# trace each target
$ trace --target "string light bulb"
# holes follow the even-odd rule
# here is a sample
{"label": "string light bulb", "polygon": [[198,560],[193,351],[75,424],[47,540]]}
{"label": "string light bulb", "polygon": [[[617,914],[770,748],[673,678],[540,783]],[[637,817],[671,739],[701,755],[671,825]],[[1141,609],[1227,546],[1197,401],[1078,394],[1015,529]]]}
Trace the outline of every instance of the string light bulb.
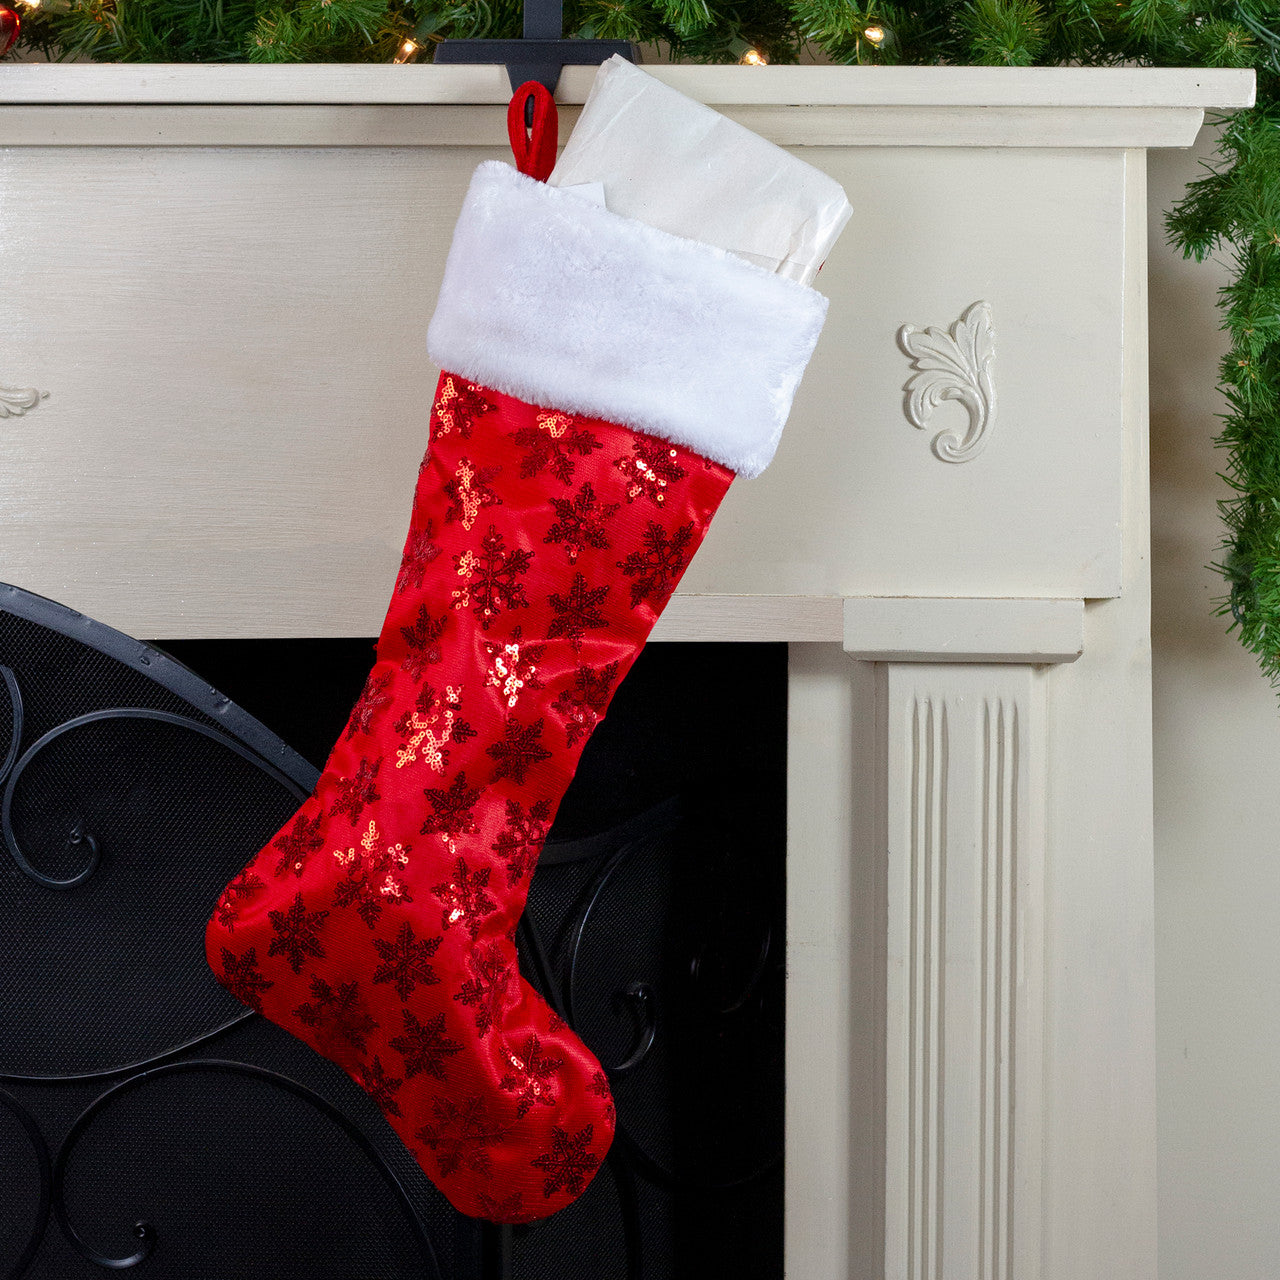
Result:
{"label": "string light bulb", "polygon": [[880,47],[883,43],[886,37],[885,29],[877,24],[873,24],[864,28],[862,35],[869,43],[876,47]]}
{"label": "string light bulb", "polygon": [[413,61],[421,50],[421,45],[411,38],[406,38],[401,44],[393,60],[394,64],[405,64]]}
{"label": "string light bulb", "polygon": [[757,48],[752,47],[747,49],[742,55],[739,61],[743,65],[749,65],[760,66],[768,64],[768,59],[764,52]]}

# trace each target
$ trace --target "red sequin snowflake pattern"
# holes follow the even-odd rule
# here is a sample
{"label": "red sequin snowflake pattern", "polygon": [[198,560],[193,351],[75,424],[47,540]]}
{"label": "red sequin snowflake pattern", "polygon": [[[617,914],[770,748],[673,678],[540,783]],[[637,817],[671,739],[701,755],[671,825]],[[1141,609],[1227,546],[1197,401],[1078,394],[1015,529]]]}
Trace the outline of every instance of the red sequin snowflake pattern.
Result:
{"label": "red sequin snowflake pattern", "polygon": [[611,545],[606,536],[606,523],[614,517],[620,508],[620,503],[600,503],[591,482],[586,482],[572,499],[549,498],[557,518],[543,539],[545,544],[563,544],[569,564],[575,564],[585,548],[608,549]]}
{"label": "red sequin snowflake pattern", "polygon": [[441,553],[441,548],[433,541],[434,521],[428,520],[424,529],[411,531],[407,539],[396,584],[396,593],[401,594],[410,590],[418,590],[422,588],[427,568]]}
{"label": "red sequin snowflake pattern", "polygon": [[442,938],[437,936],[418,939],[410,922],[404,921],[393,943],[374,937],[373,944],[381,961],[374,973],[373,984],[392,983],[401,1002],[408,1000],[418,985],[431,986],[438,984],[440,980],[429,961],[441,944]]}
{"label": "red sequin snowflake pattern", "polygon": [[477,936],[483,921],[497,909],[497,903],[487,892],[491,871],[487,865],[472,871],[464,858],[458,857],[451,879],[433,887],[430,892],[442,903],[441,928],[446,931],[459,924],[466,929],[473,941]]}
{"label": "red sequin snowflake pattern", "polygon": [[441,384],[436,398],[433,415],[433,436],[442,437],[457,432],[462,439],[470,439],[475,419],[496,408],[475,385],[453,375],[446,375]]}
{"label": "red sequin snowflake pattern", "polygon": [[300,1005],[293,1012],[303,1024],[321,1031],[320,1042],[326,1048],[344,1045],[361,1053],[366,1050],[368,1038],[380,1025],[369,1013],[359,995],[359,984],[354,981],[339,984],[336,989],[326,980],[318,976],[313,976],[310,983],[311,1000]]}
{"label": "red sequin snowflake pattern", "polygon": [[452,999],[472,1009],[478,1034],[482,1039],[500,1020],[516,977],[515,967],[510,961],[504,948],[499,942],[480,945],[467,956],[466,963],[472,977],[465,981]]}
{"label": "red sequin snowflake pattern", "polygon": [[352,711],[346,729],[345,738],[348,742],[358,734],[368,735],[371,731],[378,712],[391,703],[391,696],[386,692],[393,678],[391,672],[374,670],[369,677]]}
{"label": "red sequin snowflake pattern", "polygon": [[612,1100],[612,1092],[606,1074],[603,1070],[596,1070],[593,1074],[588,1090],[593,1095],[606,1100],[605,1110],[608,1117],[612,1122],[615,1118],[616,1114],[615,1106]]}
{"label": "red sequin snowflake pattern", "polygon": [[260,1013],[262,1012],[262,993],[274,985],[273,981],[267,979],[258,968],[256,948],[251,946],[243,955],[238,956],[227,948],[221,948],[222,983],[237,1000]]}
{"label": "red sequin snowflake pattern", "polygon": [[524,1216],[522,1192],[516,1191],[500,1200],[483,1192],[477,1192],[477,1198],[482,1217],[487,1220],[500,1223],[510,1223],[518,1221]]}
{"label": "red sequin snowflake pattern", "polygon": [[520,577],[526,573],[533,558],[532,551],[518,547],[508,550],[503,536],[492,523],[481,541],[479,553],[469,549],[453,557],[457,575],[464,580],[463,586],[453,591],[453,608],[461,610],[470,609],[483,629],[487,630],[502,612],[529,606]]}
{"label": "red sequin snowflake pattern", "polygon": [[299,973],[308,958],[323,959],[326,953],[317,935],[329,913],[325,910],[307,911],[303,894],[299,891],[287,911],[273,910],[269,912],[270,925],[275,935],[269,944],[268,956],[284,956],[294,973]]}
{"label": "red sequin snowflake pattern", "polygon": [[291,873],[298,877],[302,875],[309,855],[323,847],[324,839],[322,834],[323,814],[318,812],[314,818],[309,819],[304,811],[300,811],[295,817],[292,828],[276,837],[273,847],[281,853],[273,874],[278,877]]}
{"label": "red sequin snowflake pattern", "polygon": [[643,548],[631,553],[617,565],[626,576],[633,579],[629,585],[632,609],[647,599],[657,610],[662,608],[691,557],[694,538],[694,525],[689,523],[678,528],[670,536],[662,525],[650,520],[643,535]]}
{"label": "red sequin snowflake pattern", "polygon": [[336,780],[335,787],[336,794],[332,804],[331,812],[334,816],[341,814],[348,817],[353,828],[357,825],[365,808],[382,798],[376,786],[376,779],[382,763],[382,757],[372,761],[362,757],[354,777],[341,777]]}
{"label": "red sequin snowflake pattern", "polygon": [[678,464],[679,452],[664,441],[648,436],[636,436],[632,443],[633,456],[617,458],[613,465],[627,477],[626,493],[628,504],[644,496],[660,506],[664,504],[668,488],[686,476],[686,470]]}
{"label": "red sequin snowflake pattern", "polygon": [[501,1079],[499,1083],[501,1089],[513,1095],[517,1103],[517,1116],[523,1118],[535,1104],[553,1106],[557,1097],[549,1085],[563,1064],[563,1059],[548,1057],[543,1051],[537,1034],[530,1034],[518,1053],[507,1046],[504,1051],[505,1062],[510,1069]]}
{"label": "red sequin snowflake pattern", "polygon": [[403,1078],[388,1076],[379,1057],[375,1056],[372,1061],[357,1074],[357,1081],[384,1113],[399,1117],[402,1113],[394,1095],[402,1088],[404,1082]]}
{"label": "red sequin snowflake pattern", "polygon": [[482,509],[501,504],[502,500],[491,486],[500,471],[501,467],[477,468],[465,457],[460,462],[453,478],[444,485],[444,492],[450,503],[446,510],[444,520],[448,523],[460,522],[465,530],[470,531]]}
{"label": "red sequin snowflake pattern", "polygon": [[462,686],[446,686],[443,696],[428,685],[422,688],[412,709],[401,716],[394,725],[394,731],[406,741],[397,749],[396,768],[401,769],[421,759],[433,772],[442,773],[448,761],[448,747],[451,742],[464,743],[476,734],[475,728],[460,718]]}
{"label": "red sequin snowflake pattern", "polygon": [[544,797],[526,808],[517,801],[510,799],[505,800],[506,822],[490,848],[506,863],[508,888],[513,887],[533,873],[550,825],[552,802]]}
{"label": "red sequin snowflake pattern", "polygon": [[547,635],[551,638],[567,638],[575,649],[580,649],[584,635],[589,631],[608,629],[611,624],[600,610],[611,588],[607,585],[591,589],[583,573],[575,573],[570,589],[565,595],[554,593],[547,600],[557,616],[549,623]]}
{"label": "red sequin snowflake pattern", "polygon": [[522,644],[522,629],[516,626],[510,641],[503,643],[485,642],[484,647],[489,660],[485,687],[497,688],[509,711],[515,708],[523,691],[538,691],[545,686],[537,677],[538,665],[543,661],[545,645]]}
{"label": "red sequin snowflake pattern", "polygon": [[522,725],[513,717],[509,717],[505,723],[503,740],[488,745],[486,752],[497,764],[491,781],[497,782],[504,778],[511,778],[518,786],[525,783],[527,771],[535,765],[551,757],[551,753],[541,745],[544,721],[540,718],[528,725]]}
{"label": "red sequin snowflake pattern", "polygon": [[383,841],[375,821],[371,820],[359,843],[359,850],[354,846],[333,850],[333,858],[345,871],[345,877],[334,885],[334,905],[342,910],[354,905],[367,926],[374,930],[386,905],[408,903],[414,901],[400,874],[408,864],[412,847],[400,842],[391,843]]}
{"label": "red sequin snowflake pattern", "polygon": [[603,716],[618,674],[619,664],[614,662],[597,669],[581,666],[576,669],[572,685],[561,692],[552,705],[565,722],[567,746],[571,749],[581,740],[590,735]]}
{"label": "red sequin snowflake pattern", "polygon": [[440,836],[451,853],[456,852],[456,837],[475,833],[477,828],[474,810],[481,796],[481,788],[467,786],[465,772],[460,772],[446,789],[425,788],[423,793],[434,811],[421,826],[421,834]]}
{"label": "red sequin snowflake pattern", "polygon": [[219,899],[216,909],[217,922],[232,933],[239,916],[240,906],[244,901],[253,897],[256,893],[265,888],[265,882],[248,867],[227,885]]}
{"label": "red sequin snowflake pattern", "polygon": [[590,1151],[594,1130],[590,1123],[573,1135],[559,1126],[553,1126],[553,1148],[530,1162],[534,1166],[547,1174],[543,1189],[544,1197],[548,1199],[562,1188],[572,1196],[579,1195],[600,1164],[600,1158]]}
{"label": "red sequin snowflake pattern", "polygon": [[403,1009],[404,1035],[393,1038],[388,1043],[404,1058],[406,1079],[423,1073],[440,1080],[445,1080],[445,1063],[448,1058],[460,1052],[464,1046],[445,1034],[445,1017],[443,1013],[437,1014],[422,1022],[408,1009]]}
{"label": "red sequin snowflake pattern", "polygon": [[443,657],[440,641],[445,631],[448,621],[448,613],[437,618],[433,617],[424,603],[419,608],[417,617],[412,626],[399,628],[406,648],[400,667],[416,682],[422,679],[427,666],[440,663]]}
{"label": "red sequin snowflake pattern", "polygon": [[549,469],[552,476],[567,486],[572,483],[578,458],[586,458],[603,447],[602,442],[568,415],[551,411],[538,413],[535,426],[523,428],[513,434],[511,440],[526,450],[519,472],[523,479],[530,479]]}
{"label": "red sequin snowflake pattern", "polygon": [[434,1153],[441,1174],[447,1177],[462,1168],[485,1177],[492,1176],[492,1162],[488,1151],[506,1139],[508,1131],[495,1123],[489,1115],[484,1100],[477,1096],[468,1096],[459,1104],[446,1097],[433,1099],[434,1124],[426,1125],[415,1136]]}

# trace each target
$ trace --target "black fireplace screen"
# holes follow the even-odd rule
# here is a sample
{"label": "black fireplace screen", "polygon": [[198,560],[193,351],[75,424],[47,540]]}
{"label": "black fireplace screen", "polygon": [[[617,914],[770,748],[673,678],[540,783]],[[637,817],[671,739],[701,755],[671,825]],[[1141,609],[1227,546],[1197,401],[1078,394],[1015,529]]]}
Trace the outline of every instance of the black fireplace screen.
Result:
{"label": "black fireplace screen", "polygon": [[284,740],[319,760],[337,735],[374,656],[369,641],[206,641],[147,646],[26,592],[0,586],[0,829],[0,1217],[0,1277],[72,1280],[121,1268],[165,1280],[498,1280],[781,1276],[785,675],[784,646],[657,645],[643,653],[582,759],[535,878],[519,941],[526,974],[608,1067],[619,1111],[619,1136],[605,1168],[578,1203],[553,1219],[525,1228],[485,1228],[455,1213],[429,1183],[370,1101],[341,1071],[232,999],[210,976],[203,957],[203,925],[221,888],[276,830],[314,783],[317,770]]}

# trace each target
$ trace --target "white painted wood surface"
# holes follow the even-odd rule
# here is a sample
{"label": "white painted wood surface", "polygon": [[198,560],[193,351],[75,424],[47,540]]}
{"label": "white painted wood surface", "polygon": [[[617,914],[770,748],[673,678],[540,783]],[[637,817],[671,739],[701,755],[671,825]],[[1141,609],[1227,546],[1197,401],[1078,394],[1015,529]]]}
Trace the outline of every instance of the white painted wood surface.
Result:
{"label": "white painted wood surface", "polygon": [[[488,145],[505,130],[505,105],[370,103],[206,106],[198,105],[11,105],[0,91],[0,134],[5,146],[355,146],[422,147]],[[1185,147],[1192,144],[1205,115],[1201,108],[982,106],[852,104],[811,106],[799,112],[792,106],[750,102],[722,104],[723,114],[785,146],[975,146],[1075,148],[1132,146]],[[561,137],[567,137],[581,108],[565,103],[560,110]]]}
{"label": "white painted wood surface", "polygon": [[1046,676],[1029,666],[889,665],[881,668],[877,719],[891,783],[883,797],[886,880],[885,1177],[886,1275],[935,1280],[971,1276],[991,1280],[1037,1280],[1041,1273],[1041,1186],[1044,1173],[1043,1120],[1045,825]]}
{"label": "white painted wood surface", "polygon": [[[0,148],[1,385],[36,388],[49,396],[0,434],[0,512],[21,537],[0,538],[0,576],[149,637],[376,634],[396,570],[413,476],[424,447],[433,376],[422,345],[460,197],[476,161],[499,150],[464,147],[25,147]],[[809,153],[847,186],[855,218],[818,279],[833,304],[775,463],[758,481],[737,483],[681,587],[691,595],[843,597],[849,595],[1104,597],[1119,591],[1122,153],[1114,150],[955,148],[818,148]],[[902,410],[911,363],[896,343],[901,325],[948,326],[978,298],[992,306],[999,411],[982,455],[964,464],[941,463]],[[964,422],[959,404],[942,404],[933,423]]]}
{"label": "white painted wood surface", "polygon": [[[736,485],[658,633],[667,638],[800,639],[791,652],[788,869],[787,1270],[794,1280],[1155,1280],[1155,1202],[1146,419],[1145,146],[1186,139],[1204,109],[1249,101],[1252,83],[1239,72],[897,70],[672,68],[662,78],[757,120],[846,182],[856,217],[818,281],[832,299],[831,319],[774,467],[757,483]],[[0,422],[0,574],[142,636],[371,634],[391,589],[434,378],[421,347],[452,219],[505,91],[489,69],[366,68],[41,68],[5,68],[0,105],[19,133],[0,140],[0,383],[12,412]],[[999,407],[982,454],[962,464],[942,462],[902,412],[910,365],[894,338],[903,324],[946,328],[979,299],[991,304]],[[1089,145],[1062,145],[1094,110]]]}
{"label": "white painted wood surface", "polygon": [[[1190,68],[788,67],[649,65],[644,70],[670,85],[713,106],[748,103],[812,106],[1046,107],[1201,109],[1252,104],[1255,87],[1251,71]],[[505,103],[511,95],[505,70],[498,66],[335,64],[316,65],[66,64],[23,63],[6,66],[0,101],[43,103],[251,103]],[[582,104],[590,88],[594,67],[566,67],[557,88],[557,100]]]}
{"label": "white painted wood surface", "polygon": [[894,598],[847,598],[844,602],[844,650],[861,659],[882,662],[1018,663],[1027,664],[1075,661],[1083,650],[1083,600]]}

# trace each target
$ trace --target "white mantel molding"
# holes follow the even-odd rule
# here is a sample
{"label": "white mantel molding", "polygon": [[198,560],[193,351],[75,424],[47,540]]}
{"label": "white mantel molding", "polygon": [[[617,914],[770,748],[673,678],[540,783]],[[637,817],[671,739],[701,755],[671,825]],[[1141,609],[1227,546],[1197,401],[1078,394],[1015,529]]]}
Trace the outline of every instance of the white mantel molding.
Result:
{"label": "white mantel molding", "polygon": [[900,663],[909,662],[1054,664],[1075,661],[1083,652],[1084,602],[1078,599],[864,598],[843,600],[843,648],[853,656],[867,661]]}
{"label": "white mantel molding", "polygon": [[[1245,70],[1067,68],[811,67],[645,65],[646,72],[716,108],[743,103],[806,106],[1049,107],[1202,109],[1253,103],[1253,72]],[[22,63],[6,66],[0,102],[62,104],[144,103],[343,104],[349,103],[422,104],[507,104],[511,92],[504,68],[497,66],[318,64],[293,66],[165,64],[62,64]],[[565,67],[558,85],[557,101],[576,104],[584,102],[594,75],[594,67]]]}
{"label": "white mantel molding", "polygon": [[[0,134],[6,146],[482,146],[503,135],[509,84],[501,67],[348,65],[303,66],[79,65],[14,64],[0,81]],[[1236,107],[1253,103],[1252,72],[1185,69],[702,67],[661,65],[645,69],[783,145],[846,146],[1158,147],[1191,145],[1208,109]],[[561,77],[562,129],[570,128],[590,86],[593,68],[568,67]]]}

